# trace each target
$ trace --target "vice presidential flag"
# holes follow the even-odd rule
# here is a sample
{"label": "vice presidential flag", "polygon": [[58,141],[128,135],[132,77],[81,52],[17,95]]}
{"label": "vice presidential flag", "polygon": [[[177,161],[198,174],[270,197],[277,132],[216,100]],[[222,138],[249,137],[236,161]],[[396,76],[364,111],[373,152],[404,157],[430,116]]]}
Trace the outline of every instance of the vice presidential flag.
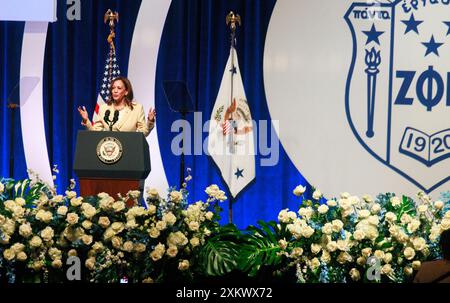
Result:
{"label": "vice presidential flag", "polygon": [[211,116],[210,122],[208,144],[208,151],[219,169],[223,178],[227,185],[232,196],[234,197],[255,178],[255,168],[253,126],[250,109],[248,105],[240,72],[236,51],[234,47],[231,47],[229,56],[220,87]]}

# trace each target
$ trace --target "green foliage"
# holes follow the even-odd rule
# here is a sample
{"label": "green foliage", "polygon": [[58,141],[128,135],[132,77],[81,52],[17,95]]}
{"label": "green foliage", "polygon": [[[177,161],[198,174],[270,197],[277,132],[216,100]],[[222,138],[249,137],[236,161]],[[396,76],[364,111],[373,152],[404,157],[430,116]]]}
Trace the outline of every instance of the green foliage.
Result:
{"label": "green foliage", "polygon": [[241,252],[240,244],[242,236],[240,232],[235,225],[230,224],[218,229],[216,233],[208,239],[204,246],[199,251],[197,259],[200,273],[205,276],[221,276],[231,272],[237,268],[237,261]]}
{"label": "green foliage", "polygon": [[239,265],[238,266],[240,270],[246,273],[251,277],[256,277],[262,266],[271,266],[275,267],[281,263],[282,257],[279,253],[281,250],[278,243],[281,231],[275,222],[271,221],[270,222],[258,221],[260,227],[250,226],[246,229],[248,233],[243,237],[243,242],[240,249]]}

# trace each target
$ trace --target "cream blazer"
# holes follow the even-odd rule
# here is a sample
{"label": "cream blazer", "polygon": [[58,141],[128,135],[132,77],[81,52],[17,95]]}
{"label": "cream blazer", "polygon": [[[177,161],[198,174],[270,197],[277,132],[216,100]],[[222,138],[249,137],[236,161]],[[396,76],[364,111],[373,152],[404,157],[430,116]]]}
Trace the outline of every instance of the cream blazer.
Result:
{"label": "cream blazer", "polygon": [[[122,111],[121,116],[118,122],[113,125],[112,130],[113,131],[129,132],[133,131],[142,132],[146,138],[154,127],[154,122],[147,121],[145,113],[142,105],[132,101],[133,109],[127,106],[120,111]],[[100,106],[98,116],[98,120],[93,123],[89,121],[85,124],[86,129],[96,131],[109,131],[109,126],[104,120],[105,112],[109,109],[111,113],[110,114],[109,119],[112,120],[114,115],[114,109],[113,105],[109,105],[105,103]]]}

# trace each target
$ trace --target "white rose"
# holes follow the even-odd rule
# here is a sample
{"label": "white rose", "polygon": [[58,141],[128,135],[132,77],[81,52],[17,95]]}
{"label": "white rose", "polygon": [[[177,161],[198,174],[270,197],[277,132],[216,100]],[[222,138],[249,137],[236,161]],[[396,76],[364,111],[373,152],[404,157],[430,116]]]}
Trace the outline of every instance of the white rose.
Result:
{"label": "white rose", "polygon": [[69,200],[76,197],[76,195],[77,195],[75,191],[65,191],[65,194]]}
{"label": "white rose", "polygon": [[306,238],[310,238],[314,233],[314,229],[309,226],[304,226],[300,228],[300,232],[302,236]]}
{"label": "white rose", "polygon": [[326,247],[329,252],[334,252],[337,248],[337,243],[335,241],[331,241],[327,243]]}
{"label": "white rose", "polygon": [[65,206],[60,206],[59,208],[58,206],[57,213],[57,214],[61,216],[65,216],[67,214],[68,208]]}
{"label": "white rose", "polygon": [[385,264],[381,269],[381,273],[387,275],[391,274],[393,271],[392,266],[389,264]]}
{"label": "white rose", "polygon": [[337,206],[337,202],[334,200],[329,200],[328,199],[327,204],[329,207],[333,207]]}
{"label": "white rose", "polygon": [[82,204],[83,198],[81,197],[77,197],[79,198],[74,198],[70,199],[70,202],[71,206],[76,207],[80,206]]}
{"label": "white rose", "polygon": [[421,204],[423,205],[419,205],[418,210],[418,212],[423,213],[425,213],[428,209],[428,205]]}
{"label": "white rose", "polygon": [[389,222],[391,222],[391,223],[396,221],[397,220],[397,216],[392,212],[387,212],[385,215],[386,220]]}
{"label": "white rose", "polygon": [[300,257],[303,253],[303,249],[300,247],[296,247],[292,249],[290,256],[292,258],[296,258]]}
{"label": "white rose", "polygon": [[282,239],[278,241],[278,243],[280,247],[282,250],[286,249],[288,243],[287,242],[285,239]]}
{"label": "white rose", "polygon": [[386,263],[390,263],[392,261],[393,257],[391,253],[386,253],[384,256],[383,261]]}
{"label": "white rose", "polygon": [[110,221],[108,217],[104,216],[101,216],[100,218],[99,216],[98,223],[101,227],[106,228],[110,225]]}
{"label": "white rose", "polygon": [[178,268],[180,271],[184,271],[188,269],[190,265],[188,260],[183,260],[179,262]]}
{"label": "white rose", "polygon": [[374,253],[374,256],[379,259],[382,260],[380,259],[384,259],[385,255],[385,253],[384,252],[380,250],[376,250]]}
{"label": "white rose", "polygon": [[448,211],[444,214],[444,218],[449,219],[450,219],[450,211]]}
{"label": "white rose", "polygon": [[91,205],[92,204],[86,203],[82,203],[81,207],[83,215],[88,219],[91,219],[94,215],[95,217],[96,212],[96,208]]}
{"label": "white rose", "polygon": [[6,188],[4,186],[0,181],[0,194],[4,192],[4,188]]}
{"label": "white rose", "polygon": [[3,252],[3,257],[8,261],[9,261],[13,260],[16,256],[16,255],[12,249],[5,249]]}
{"label": "white rose", "polygon": [[91,244],[93,240],[93,236],[91,235],[83,235],[81,238],[82,242],[86,245],[90,245]]}
{"label": "white rose", "polygon": [[437,210],[441,210],[444,206],[444,205],[443,201],[439,200],[434,202],[434,206]]}
{"label": "white rose", "polygon": [[26,203],[25,199],[21,197],[19,197],[15,198],[15,200],[16,204],[20,206],[24,206]]}
{"label": "white rose", "polygon": [[198,231],[200,226],[199,227],[199,223],[195,221],[193,221],[189,222],[189,226],[188,224],[190,230],[193,231]]}
{"label": "white rose", "polygon": [[344,264],[350,262],[352,262],[353,259],[349,253],[345,252],[342,252],[338,255],[337,260],[340,264]]}
{"label": "white rose", "polygon": [[149,215],[154,215],[156,212],[156,206],[154,205],[149,205],[147,211]]}
{"label": "white rose", "polygon": [[19,230],[19,234],[24,237],[27,238],[32,235],[32,229],[29,223],[25,223],[21,225],[20,224]]}
{"label": "white rose", "polygon": [[320,252],[322,248],[321,245],[313,243],[312,245],[311,243],[311,251],[314,255],[319,253]]}
{"label": "white rose", "polygon": [[149,232],[150,237],[153,238],[158,238],[160,234],[160,232],[156,227],[152,227]]}
{"label": "white rose", "polygon": [[118,202],[114,202],[112,206],[114,211],[116,212],[120,212],[125,209],[126,206],[124,202],[122,201],[116,201]]}
{"label": "white rose", "polygon": [[312,197],[314,198],[312,199],[319,200],[320,200],[322,196],[322,194],[319,190],[315,190],[313,193]]}
{"label": "white rose", "polygon": [[87,230],[91,229],[93,224],[92,223],[92,222],[88,220],[84,220],[82,223],[82,227]]}
{"label": "white rose", "polygon": [[16,244],[12,245],[10,249],[14,251],[15,254],[17,254],[25,249],[25,245],[21,243],[14,243]]}
{"label": "white rose", "polygon": [[147,191],[148,196],[152,199],[157,199],[159,198],[159,194],[157,189],[151,188],[153,189],[151,189]]}
{"label": "white rose", "polygon": [[40,237],[36,236],[34,236],[30,241],[29,243],[31,247],[33,247],[37,248],[41,246],[42,245],[42,241]]}
{"label": "white rose", "polygon": [[331,222],[333,227],[333,231],[336,232],[340,232],[342,229],[344,225],[342,221],[337,219],[336,219]]}
{"label": "white rose", "polygon": [[411,216],[405,213],[405,214],[402,215],[400,219],[400,221],[402,224],[406,224],[410,223],[412,219]]}
{"label": "white rose", "polygon": [[312,270],[313,270],[317,269],[320,265],[320,262],[318,258],[313,258],[310,263],[310,266]]}
{"label": "white rose", "polygon": [[363,195],[362,198],[366,203],[372,203],[373,201],[372,197],[369,195]]}
{"label": "white rose", "polygon": [[214,214],[213,212],[209,211],[205,214],[205,218],[208,220],[211,220],[213,218]]}
{"label": "white rose", "polygon": [[360,273],[356,268],[352,268],[349,273],[351,278],[352,278],[353,281],[359,281],[361,277],[360,274]]}
{"label": "white rose", "polygon": [[176,256],[178,252],[178,250],[177,246],[169,246],[166,252],[166,253],[169,257],[173,257],[172,258]]}
{"label": "white rose", "polygon": [[43,240],[47,242],[51,241],[54,235],[54,231],[51,227],[47,226],[46,228],[42,230],[40,234]]}
{"label": "white rose", "polygon": [[170,198],[172,202],[177,203],[181,201],[183,197],[182,198],[182,193],[179,191],[175,191],[175,190],[170,193]]}
{"label": "white rose", "polygon": [[314,210],[310,207],[302,207],[304,208],[300,208],[298,212],[301,217],[307,220],[309,220],[312,216],[314,214]]}
{"label": "white rose", "polygon": [[164,221],[170,226],[174,225],[177,219],[173,213],[171,212],[167,212],[169,213],[164,214],[162,218],[163,222]]}
{"label": "white rose", "polygon": [[73,225],[77,223],[78,223],[78,219],[79,219],[78,215],[75,213],[69,213],[68,215],[67,213],[66,221],[70,224],[68,225]]}
{"label": "white rose", "polygon": [[405,267],[403,271],[404,271],[404,272],[407,276],[411,276],[413,273],[413,269],[410,267]]}
{"label": "white rose", "polygon": [[406,257],[407,260],[412,260],[415,256],[415,250],[413,248],[409,247],[407,247],[406,249],[405,247],[404,253],[403,251],[405,257]]}
{"label": "white rose", "polygon": [[321,261],[327,264],[331,261],[331,256],[329,252],[325,250],[323,250],[322,253],[322,255],[320,259]]}
{"label": "white rose", "polygon": [[417,260],[415,261],[413,261],[412,264],[412,268],[415,270],[419,270],[421,266],[421,262]]}
{"label": "white rose", "polygon": [[368,222],[373,225],[376,226],[378,226],[379,222],[379,220],[378,216],[369,216],[368,218]]}
{"label": "white rose", "polygon": [[444,218],[441,222],[440,227],[442,230],[442,231],[450,229],[450,219]]}
{"label": "white rose", "polygon": [[88,258],[85,262],[85,264],[86,268],[87,268],[92,271],[93,270],[95,269],[95,265],[96,261],[95,258],[91,257],[92,258]]}
{"label": "white rose", "polygon": [[364,210],[360,210],[358,213],[358,217],[361,219],[364,219],[369,217],[370,215],[370,211],[365,209]]}
{"label": "white rose", "polygon": [[367,258],[371,256],[372,252],[372,249],[370,248],[365,248],[361,250],[362,255]]}
{"label": "white rose", "polygon": [[381,211],[381,207],[380,204],[376,203],[377,204],[372,205],[371,210],[372,214],[377,214]]}
{"label": "white rose", "polygon": [[412,243],[416,251],[421,251],[425,249],[426,247],[426,240],[424,238],[420,237],[412,239]]}
{"label": "white rose", "polygon": [[329,208],[327,205],[323,204],[318,207],[318,211],[320,214],[324,214],[328,212]]}
{"label": "white rose", "polygon": [[394,207],[401,205],[402,202],[400,198],[398,197],[391,197],[390,200],[391,205]]}
{"label": "white rose", "polygon": [[322,228],[322,233],[326,234],[327,235],[331,235],[333,231],[333,225],[330,223],[326,223]]}
{"label": "white rose", "polygon": [[367,261],[365,257],[358,257],[356,263],[361,266],[365,266],[366,265],[366,261]]}
{"label": "white rose", "polygon": [[340,239],[338,240],[337,241],[337,246],[339,250],[344,251],[348,251],[348,242],[349,241]]}
{"label": "white rose", "polygon": [[340,194],[340,198],[344,199],[348,199],[350,196],[351,195],[347,192],[344,192]]}
{"label": "white rose", "polygon": [[62,263],[61,259],[57,259],[52,261],[52,266],[53,268],[57,268],[57,269],[61,268],[63,264]]}
{"label": "white rose", "polygon": [[408,224],[407,229],[409,233],[413,233],[420,227],[421,223],[419,220],[415,219],[411,220],[411,223]]}
{"label": "white rose", "polygon": [[293,194],[299,197],[303,195],[306,190],[306,187],[299,185],[293,190]]}
{"label": "white rose", "polygon": [[28,257],[25,252],[20,252],[16,255],[16,259],[19,261],[23,261],[22,262],[26,260]]}
{"label": "white rose", "polygon": [[194,237],[189,241],[192,247],[195,247],[199,245],[200,243],[199,238],[195,237]]}
{"label": "white rose", "polygon": [[365,234],[364,231],[360,230],[356,230],[353,234],[353,238],[358,241],[360,241],[364,239],[365,238]]}

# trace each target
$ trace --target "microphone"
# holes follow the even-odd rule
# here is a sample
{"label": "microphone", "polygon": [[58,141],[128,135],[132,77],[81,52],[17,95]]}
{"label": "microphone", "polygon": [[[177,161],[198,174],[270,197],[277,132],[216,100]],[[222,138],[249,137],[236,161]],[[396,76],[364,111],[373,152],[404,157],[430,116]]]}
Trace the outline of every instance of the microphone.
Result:
{"label": "microphone", "polygon": [[110,120],[109,119],[110,114],[110,110],[106,110],[104,118],[104,121],[109,125]]}
{"label": "microphone", "polygon": [[111,122],[113,122],[109,120],[110,112],[111,114],[110,110],[106,110],[105,113],[104,120],[107,124],[109,127],[110,131],[112,131],[112,126]]}
{"label": "microphone", "polygon": [[117,110],[115,110],[113,119],[112,123],[113,125],[118,121],[119,117],[119,111]]}

